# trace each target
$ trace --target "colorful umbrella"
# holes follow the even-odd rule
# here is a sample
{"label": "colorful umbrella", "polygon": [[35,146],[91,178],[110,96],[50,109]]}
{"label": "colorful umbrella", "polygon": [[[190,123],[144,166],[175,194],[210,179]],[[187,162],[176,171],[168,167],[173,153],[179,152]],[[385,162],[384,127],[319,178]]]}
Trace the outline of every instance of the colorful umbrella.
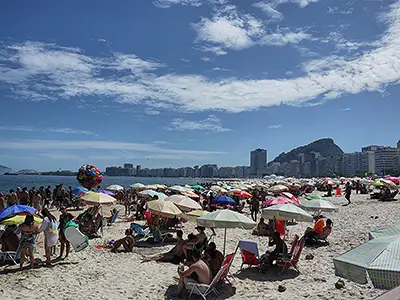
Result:
{"label": "colorful umbrella", "polygon": [[234,191],[234,194],[240,197],[242,197],[249,198],[247,199],[254,197],[251,194],[245,191]]}
{"label": "colorful umbrella", "polygon": [[297,205],[300,205],[300,201],[297,197],[292,194],[288,192],[284,192],[280,193],[283,194],[281,195],[289,199]]}
{"label": "colorful umbrella", "polygon": [[[12,217],[11,217],[4,220],[0,222],[0,225],[19,225],[23,223],[25,221],[26,215],[17,215]],[[34,216],[34,222],[37,224],[41,224],[43,220],[41,218]]]}
{"label": "colorful umbrella", "polygon": [[6,208],[0,211],[0,220],[5,219],[13,215],[19,214],[22,213],[35,213],[38,211],[34,208],[29,206],[23,205],[13,205],[11,206]]}
{"label": "colorful umbrella", "polygon": [[192,189],[199,190],[205,190],[205,188],[199,185],[195,185],[191,187]]}
{"label": "colorful umbrella", "polygon": [[72,188],[72,193],[77,196],[78,196],[84,193],[88,192],[88,189],[81,186],[77,186]]}
{"label": "colorful umbrella", "polygon": [[107,190],[104,190],[100,189],[102,190],[97,190],[98,193],[101,193],[112,196],[116,195],[112,192]]}
{"label": "colorful umbrella", "polygon": [[280,198],[270,199],[266,199],[264,202],[264,204],[268,206],[275,205],[291,203],[293,203],[290,199],[283,197],[278,197]]}
{"label": "colorful umbrella", "polygon": [[237,205],[235,201],[231,198],[227,196],[223,195],[222,195],[213,199],[210,204],[219,205]]}

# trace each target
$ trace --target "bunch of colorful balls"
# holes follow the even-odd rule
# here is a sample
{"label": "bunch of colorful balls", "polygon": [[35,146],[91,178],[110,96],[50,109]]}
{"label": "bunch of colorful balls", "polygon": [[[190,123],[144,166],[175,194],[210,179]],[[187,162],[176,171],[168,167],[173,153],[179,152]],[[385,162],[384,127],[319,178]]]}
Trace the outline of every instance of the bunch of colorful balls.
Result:
{"label": "bunch of colorful balls", "polygon": [[99,170],[96,166],[87,164],[89,165],[83,165],[83,166],[79,168],[77,175],[77,179],[80,184],[84,187],[90,189],[97,187],[102,181],[103,177],[102,173]]}

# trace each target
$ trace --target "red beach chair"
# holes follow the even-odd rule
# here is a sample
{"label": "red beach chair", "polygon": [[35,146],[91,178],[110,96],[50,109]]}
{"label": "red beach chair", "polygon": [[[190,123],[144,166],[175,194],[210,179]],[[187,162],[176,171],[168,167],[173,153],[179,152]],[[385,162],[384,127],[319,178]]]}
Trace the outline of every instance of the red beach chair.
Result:
{"label": "red beach chair", "polygon": [[297,267],[297,264],[300,258],[301,253],[304,246],[305,242],[304,238],[302,238],[295,244],[297,245],[293,245],[290,252],[291,256],[283,257],[277,260],[276,263],[277,265],[282,266],[282,271],[287,268],[293,267],[299,274],[300,272]]}
{"label": "red beach chair", "polygon": [[260,262],[259,252],[258,249],[258,245],[256,242],[252,241],[248,241],[240,240],[239,243],[238,247],[239,247],[241,251],[242,261],[241,270],[243,266],[244,265],[255,266],[259,266]]}

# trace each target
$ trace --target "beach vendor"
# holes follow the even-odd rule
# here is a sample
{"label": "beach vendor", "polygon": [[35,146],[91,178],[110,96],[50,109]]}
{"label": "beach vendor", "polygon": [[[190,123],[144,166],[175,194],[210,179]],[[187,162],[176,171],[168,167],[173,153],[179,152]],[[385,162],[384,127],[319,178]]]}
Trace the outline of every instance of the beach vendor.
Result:
{"label": "beach vendor", "polygon": [[61,213],[59,220],[59,239],[61,244],[60,251],[59,259],[63,259],[62,258],[64,252],[64,248],[66,250],[66,254],[65,258],[67,258],[70,252],[70,244],[68,240],[66,238],[64,234],[64,231],[66,227],[66,224],[73,219],[73,215],[67,212],[65,207],[61,207],[60,209]]}

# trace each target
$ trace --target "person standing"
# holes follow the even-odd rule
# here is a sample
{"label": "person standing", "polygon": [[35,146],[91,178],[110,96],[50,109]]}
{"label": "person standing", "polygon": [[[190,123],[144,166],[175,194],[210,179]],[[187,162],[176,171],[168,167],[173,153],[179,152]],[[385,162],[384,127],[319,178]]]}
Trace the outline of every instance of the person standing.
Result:
{"label": "person standing", "polygon": [[9,192],[9,194],[7,196],[7,207],[14,205],[16,205],[18,201],[18,198],[16,193],[15,193],[13,189],[12,188]]}
{"label": "person standing", "polygon": [[259,212],[260,204],[259,199],[255,196],[253,196],[252,200],[251,198],[250,206],[251,216],[254,222],[257,222],[257,216]]}
{"label": "person standing", "polygon": [[45,237],[45,246],[46,260],[46,264],[47,266],[51,266],[51,247],[56,246],[58,239],[57,226],[57,222],[55,217],[51,214],[47,208],[43,208],[45,209],[42,209],[41,213],[44,218],[42,224],[40,228],[40,232],[44,231]]}
{"label": "person standing", "polygon": [[23,187],[23,188],[19,195],[19,203],[22,205],[28,205],[29,201],[30,198],[29,193],[27,190],[27,187]]}
{"label": "person standing", "polygon": [[351,187],[350,182],[347,182],[345,188],[345,197],[348,202],[346,205],[349,205],[351,203],[350,198],[352,189],[352,185]]}
{"label": "person standing", "polygon": [[28,251],[30,259],[30,267],[33,268],[34,266],[34,250],[36,246],[36,237],[39,232],[38,226],[34,222],[34,216],[30,214],[25,217],[24,223],[19,226],[19,229],[21,233],[20,246],[21,251],[20,260],[20,270],[22,269],[27,251]]}
{"label": "person standing", "polygon": [[31,200],[32,206],[34,208],[38,211],[42,210],[41,209],[41,204],[42,200],[41,196],[40,191],[37,191],[33,196]]}
{"label": "person standing", "polygon": [[59,259],[62,259],[62,256],[64,252],[64,249],[66,249],[66,254],[65,258],[67,258],[69,254],[70,250],[70,244],[68,240],[66,238],[64,234],[64,231],[67,223],[73,219],[73,217],[69,212],[68,214],[65,207],[61,207],[60,210],[61,210],[61,214],[59,220],[59,238],[61,245]]}
{"label": "person standing", "polygon": [[0,191],[0,210],[3,210],[5,207],[5,200],[4,196]]}

